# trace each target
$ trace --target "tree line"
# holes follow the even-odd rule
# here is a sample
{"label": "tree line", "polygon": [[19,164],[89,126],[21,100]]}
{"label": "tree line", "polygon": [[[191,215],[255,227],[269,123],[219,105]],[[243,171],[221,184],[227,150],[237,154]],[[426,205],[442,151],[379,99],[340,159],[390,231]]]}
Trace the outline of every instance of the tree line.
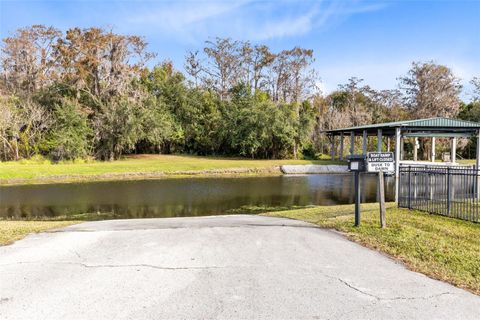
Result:
{"label": "tree line", "polygon": [[392,90],[376,90],[364,84],[362,79],[352,78],[329,95],[322,95],[317,85],[321,79],[313,66],[314,58],[312,50],[299,47],[275,52],[265,45],[223,38],[208,40],[200,50],[186,53],[183,74],[167,59],[149,68],[157,58],[142,37],[118,34],[101,28],[73,28],[63,32],[53,27],[36,25],[19,29],[3,40],[1,48],[0,115],[0,160],[7,161],[42,155],[55,161],[92,157],[97,159],[112,160],[131,153],[183,153],[205,155],[243,156],[254,158],[284,158],[313,157],[326,151],[325,138],[321,131],[336,127],[431,116],[460,116],[467,119],[480,120],[480,81],[476,78],[471,81],[476,90],[471,102],[464,104],[459,97],[462,89],[458,80],[448,67],[430,62],[414,62],[410,71],[399,79],[399,88]]}

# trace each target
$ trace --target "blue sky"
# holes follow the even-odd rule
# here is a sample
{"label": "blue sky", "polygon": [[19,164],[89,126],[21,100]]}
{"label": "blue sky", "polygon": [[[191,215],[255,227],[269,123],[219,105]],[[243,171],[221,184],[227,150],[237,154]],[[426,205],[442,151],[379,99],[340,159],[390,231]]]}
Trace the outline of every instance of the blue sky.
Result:
{"label": "blue sky", "polygon": [[397,78],[407,72],[412,61],[432,60],[450,66],[466,87],[464,96],[467,100],[470,87],[467,82],[474,76],[480,76],[480,0],[422,1],[371,1],[351,0],[329,1],[276,1],[272,0],[254,1],[243,0],[221,1],[164,1],[122,0],[99,1],[85,0],[29,0],[0,0],[0,34],[2,38],[12,33],[16,28],[34,24],[52,25],[64,30],[76,26],[84,27],[95,26],[111,28],[120,33],[141,35],[145,37],[151,50],[158,53],[157,61],[171,59],[179,69],[183,69],[184,56],[187,51],[201,48],[205,40],[218,36],[268,44],[274,51],[299,46],[314,49],[316,60],[315,65],[319,72],[324,90],[327,93],[352,76],[365,79],[365,83],[379,89],[395,88]]}

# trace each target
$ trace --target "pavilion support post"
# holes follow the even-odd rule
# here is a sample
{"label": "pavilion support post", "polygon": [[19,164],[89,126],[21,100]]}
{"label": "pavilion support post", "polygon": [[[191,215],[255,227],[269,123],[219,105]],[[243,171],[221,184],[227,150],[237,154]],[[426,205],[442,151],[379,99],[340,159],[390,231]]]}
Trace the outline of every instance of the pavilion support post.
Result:
{"label": "pavilion support post", "polygon": [[400,128],[396,128],[395,137],[395,200],[398,204],[399,198],[399,183],[400,171],[399,173],[400,165],[400,153],[401,147],[400,149],[401,139],[401,130]]}
{"label": "pavilion support post", "polygon": [[339,156],[339,160],[343,161],[344,155],[344,133],[342,132],[340,136],[340,147]]}
{"label": "pavilion support post", "polygon": [[354,155],[355,149],[355,136],[354,132],[351,132],[350,135],[350,155]]}
{"label": "pavilion support post", "polygon": [[435,162],[436,154],[435,148],[436,149],[435,143],[436,141],[435,142],[435,137],[432,137],[431,146],[431,162]]}
{"label": "pavilion support post", "polygon": [[414,138],[413,155],[413,160],[416,161],[418,160],[418,138],[416,137]]}
{"label": "pavilion support post", "polygon": [[405,138],[401,136],[400,137],[400,145],[399,160],[405,159],[405,154],[404,150]]}
{"label": "pavilion support post", "polygon": [[365,130],[363,130],[363,155],[366,155],[367,151],[367,144],[368,140],[367,131]]}
{"label": "pavilion support post", "polygon": [[331,160],[335,160],[335,135],[332,135],[331,138]]}
{"label": "pavilion support post", "polygon": [[382,134],[382,129],[378,129],[377,132],[377,150],[378,152],[382,152],[383,147]]}
{"label": "pavilion support post", "polygon": [[[453,164],[456,163],[456,156],[457,138],[455,137],[453,137],[451,143],[451,161]],[[456,175],[452,175],[451,179],[451,183],[450,192],[451,192],[450,197],[451,200],[454,200],[455,194],[455,187],[457,184],[458,176]]]}
{"label": "pavilion support post", "polygon": [[457,138],[455,137],[452,138],[451,155],[451,162],[454,163],[456,162],[456,152],[457,142]]}

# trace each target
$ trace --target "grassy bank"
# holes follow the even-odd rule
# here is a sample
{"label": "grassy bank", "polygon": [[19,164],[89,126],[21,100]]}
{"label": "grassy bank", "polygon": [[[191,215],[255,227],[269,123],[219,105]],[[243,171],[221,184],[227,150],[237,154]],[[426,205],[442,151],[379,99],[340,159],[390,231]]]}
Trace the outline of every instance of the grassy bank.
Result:
{"label": "grassy bank", "polygon": [[353,205],[344,205],[329,207],[317,207],[285,211],[271,212],[264,215],[291,218],[310,222],[326,228],[333,228],[345,234],[349,238],[366,246],[383,252],[403,262],[410,269],[469,290],[480,295],[480,224],[473,223],[409,210],[396,208],[394,204],[388,204],[387,217],[387,228],[383,230],[379,228],[377,203],[362,205],[362,225],[357,228],[353,227]]}
{"label": "grassy bank", "polygon": [[63,227],[77,223],[80,221],[16,221],[0,220],[0,245],[6,245],[14,242],[23,238],[27,235],[31,233],[35,233],[42,232],[47,230],[52,229]]}
{"label": "grassy bank", "polygon": [[222,158],[172,155],[138,155],[124,158],[120,160],[108,162],[97,161],[89,162],[70,162],[54,164],[50,162],[26,161],[0,163],[0,184],[31,183],[45,183],[59,181],[122,179],[179,175],[204,174],[220,174],[224,173],[243,174],[268,173],[279,172],[277,167],[286,164],[326,164],[339,163],[325,160],[257,160],[230,158]]}

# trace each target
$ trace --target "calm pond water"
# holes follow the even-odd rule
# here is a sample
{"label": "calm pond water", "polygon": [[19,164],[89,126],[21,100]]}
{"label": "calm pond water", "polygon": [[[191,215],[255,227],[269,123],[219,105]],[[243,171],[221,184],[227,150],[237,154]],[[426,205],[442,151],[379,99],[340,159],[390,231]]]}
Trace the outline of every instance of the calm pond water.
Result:
{"label": "calm pond water", "polygon": [[[296,175],[265,177],[219,177],[107,182],[39,185],[7,186],[0,187],[0,218],[10,217],[21,218],[66,216],[89,213],[98,218],[136,218],[159,217],[194,216],[249,212],[270,208],[285,208],[299,206],[345,204],[354,202],[353,177],[349,174],[324,174],[322,175]],[[366,175],[362,177],[363,202],[376,202],[376,176]],[[386,178],[387,200],[393,199],[393,178]]]}

